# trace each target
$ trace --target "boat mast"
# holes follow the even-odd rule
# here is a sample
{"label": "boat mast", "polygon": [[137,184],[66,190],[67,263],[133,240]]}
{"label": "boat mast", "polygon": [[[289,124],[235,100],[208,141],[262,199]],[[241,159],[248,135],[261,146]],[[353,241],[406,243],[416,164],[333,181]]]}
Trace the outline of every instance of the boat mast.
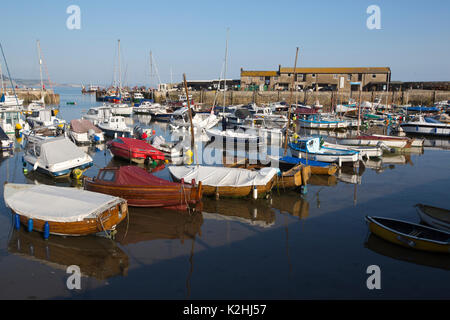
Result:
{"label": "boat mast", "polygon": [[37,40],[37,45],[38,55],[40,71],[40,80],[41,88],[40,86],[41,92],[44,90],[43,80],[42,71],[42,60],[41,55],[40,42],[41,41]]}
{"label": "boat mast", "polygon": [[190,121],[191,135],[191,147],[194,151],[195,154],[194,154],[196,161],[196,162],[198,165],[197,149],[195,145],[194,134],[194,128],[193,124],[192,115],[190,104],[190,99],[189,99],[187,83],[185,74],[183,74],[184,85],[187,99],[188,111]]}
{"label": "boat mast", "polygon": [[118,64],[119,78],[119,93],[121,99],[121,69],[120,52],[120,38],[118,41],[118,62],[119,66]]}
{"label": "boat mast", "polygon": [[227,64],[228,46],[228,40],[229,28],[227,28],[226,48],[225,49],[225,57],[224,74],[224,92],[223,103],[223,107],[225,107],[226,101],[226,78]]}
{"label": "boat mast", "polygon": [[17,95],[15,91],[15,88],[13,84],[13,80],[12,80],[8,65],[6,59],[4,52],[3,47],[0,42],[0,47],[5,64],[7,71],[8,75],[15,98],[16,99],[17,107],[19,107],[19,104]]}
{"label": "boat mast", "polygon": [[3,75],[1,67],[1,62],[0,64],[0,70],[1,84],[2,94],[6,93],[5,92],[4,82]]}
{"label": "boat mast", "polygon": [[291,115],[291,111],[293,102],[293,90],[295,85],[296,71],[297,62],[299,47],[296,48],[296,53],[294,67],[292,80],[292,84],[290,94],[289,104],[288,117],[288,123],[286,129],[285,139],[284,152],[284,156],[286,156],[287,152],[288,134],[290,126]]}

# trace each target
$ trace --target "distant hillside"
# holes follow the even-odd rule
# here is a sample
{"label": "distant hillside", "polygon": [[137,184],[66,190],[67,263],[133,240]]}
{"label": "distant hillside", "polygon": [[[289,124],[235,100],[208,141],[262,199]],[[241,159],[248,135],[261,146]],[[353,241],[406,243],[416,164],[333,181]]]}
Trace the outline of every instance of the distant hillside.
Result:
{"label": "distant hillside", "polygon": [[[40,80],[28,79],[21,79],[17,78],[12,80],[14,86],[23,87],[39,87],[40,85]],[[74,87],[81,87],[81,85],[75,84],[61,84],[53,82],[52,81],[52,86],[55,87],[67,87],[65,86]],[[6,87],[10,87],[10,80],[8,76],[4,75],[3,76],[4,84]],[[50,87],[48,80],[43,80],[43,82],[46,87]]]}

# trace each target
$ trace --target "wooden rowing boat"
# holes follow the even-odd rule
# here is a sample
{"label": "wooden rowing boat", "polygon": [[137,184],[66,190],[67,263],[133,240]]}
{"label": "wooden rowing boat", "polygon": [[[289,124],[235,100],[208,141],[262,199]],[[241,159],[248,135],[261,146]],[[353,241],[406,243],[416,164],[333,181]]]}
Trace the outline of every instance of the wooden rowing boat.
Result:
{"label": "wooden rowing boat", "polygon": [[59,187],[44,185],[39,185],[17,184],[7,183],[4,187],[4,195],[5,203],[19,218],[21,223],[27,227],[32,220],[32,230],[41,232],[45,232],[45,226],[48,222],[48,234],[71,236],[79,236],[111,231],[114,230],[119,223],[124,220],[128,213],[128,207],[125,199],[77,189],[78,188]]}
{"label": "wooden rowing boat", "polygon": [[431,226],[437,229],[445,231],[450,233],[450,210],[435,207],[422,204],[417,204],[415,207],[422,221]]}
{"label": "wooden rowing boat", "polygon": [[310,160],[293,157],[284,157],[278,160],[279,166],[281,171],[286,171],[301,163],[302,164],[310,167],[311,171],[311,174],[316,175],[330,175],[330,176],[335,174],[338,168],[336,164]]}
{"label": "wooden rowing boat", "polygon": [[450,233],[449,233],[432,228],[416,224],[394,219],[367,216],[366,220],[369,226],[370,231],[376,235],[390,242],[406,247],[418,250],[434,252],[450,253]]}
{"label": "wooden rowing boat", "polygon": [[117,196],[127,200],[129,206],[138,207],[163,207],[169,209],[183,210],[201,203],[202,193],[202,185],[200,181],[198,185],[194,181],[190,184],[172,182],[159,178],[143,169],[135,166],[123,166],[114,168],[104,168],[100,170],[96,178],[85,178],[85,189],[91,191]]}

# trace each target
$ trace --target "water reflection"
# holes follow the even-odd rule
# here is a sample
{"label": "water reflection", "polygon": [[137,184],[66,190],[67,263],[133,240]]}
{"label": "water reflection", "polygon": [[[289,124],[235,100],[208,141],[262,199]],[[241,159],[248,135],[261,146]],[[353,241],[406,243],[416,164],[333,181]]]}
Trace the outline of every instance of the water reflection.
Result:
{"label": "water reflection", "polygon": [[8,252],[28,259],[35,260],[55,268],[66,270],[69,265],[78,265],[83,275],[102,280],[118,275],[122,276],[126,276],[128,271],[128,256],[112,241],[108,239],[93,236],[79,237],[61,237],[57,236],[44,240],[41,234],[36,232],[29,232],[22,229],[13,231],[8,243]]}
{"label": "water reflection", "polygon": [[270,202],[271,207],[277,210],[281,213],[287,213],[300,219],[305,219],[309,217],[309,202],[298,192],[292,191],[274,195]]}
{"label": "water reflection", "polygon": [[270,208],[265,200],[257,200],[257,201],[245,199],[233,199],[225,198],[218,200],[207,198],[203,200],[203,216],[205,219],[209,219],[229,221],[237,221],[248,224],[266,228],[275,224],[275,213]]}
{"label": "water reflection", "polygon": [[443,269],[450,270],[450,256],[445,254],[433,253],[411,249],[405,248],[401,246],[391,243],[380,238],[373,234],[370,235],[365,243],[365,247],[377,253],[394,259],[425,266]]}

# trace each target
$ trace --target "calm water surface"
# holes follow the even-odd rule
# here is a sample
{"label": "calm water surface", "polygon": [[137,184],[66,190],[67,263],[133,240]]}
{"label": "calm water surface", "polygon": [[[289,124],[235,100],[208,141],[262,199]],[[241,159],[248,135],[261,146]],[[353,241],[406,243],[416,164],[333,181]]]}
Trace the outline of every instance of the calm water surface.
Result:
{"label": "calm water surface", "polygon": [[[448,140],[429,140],[423,153],[388,155],[380,162],[369,163],[359,175],[344,171],[337,177],[313,177],[304,197],[297,191],[274,190],[272,200],[205,199],[202,213],[194,214],[157,209],[142,209],[130,208],[130,219],[120,225],[114,241],[98,237],[67,238],[55,236],[44,242],[40,233],[13,230],[10,210],[6,208],[2,197],[0,201],[0,298],[26,299],[107,298],[194,299],[335,299],[358,298],[371,299],[410,298],[433,299],[450,298],[450,259],[448,255],[439,255],[417,252],[390,244],[369,234],[364,217],[371,214],[419,223],[414,206],[417,202],[450,209],[450,153]],[[68,180],[56,181],[36,173],[22,174],[22,152],[18,148],[12,157],[0,159],[0,186],[6,181],[20,183],[44,183],[65,186],[77,184]],[[82,96],[79,89],[58,88],[61,95],[61,116],[67,120],[79,118],[80,114],[96,104],[94,96]],[[93,177],[102,166],[117,164],[101,147],[88,149],[96,164],[84,174]],[[82,271],[81,290],[68,290],[66,267],[77,264]],[[381,269],[381,290],[371,291],[366,286],[368,265],[378,265]],[[150,122],[144,117],[129,120],[167,135],[167,128]],[[68,100],[77,102],[76,106],[65,105]],[[157,174],[167,176],[166,169]]]}

